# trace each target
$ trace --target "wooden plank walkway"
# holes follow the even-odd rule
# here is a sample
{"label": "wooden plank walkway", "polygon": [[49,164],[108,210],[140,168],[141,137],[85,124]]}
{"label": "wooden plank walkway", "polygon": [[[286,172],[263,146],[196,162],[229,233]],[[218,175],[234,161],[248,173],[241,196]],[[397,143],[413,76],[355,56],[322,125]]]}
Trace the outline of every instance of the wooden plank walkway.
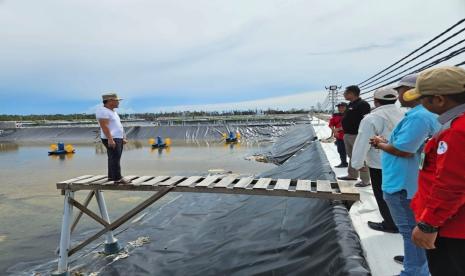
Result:
{"label": "wooden plank walkway", "polygon": [[318,198],[350,201],[354,202],[360,199],[358,191],[350,185],[344,182],[331,182],[327,180],[307,180],[275,179],[267,178],[255,179],[251,177],[236,178],[232,176],[209,176],[205,177],[195,176],[188,177],[180,176],[130,176],[131,184],[114,184],[103,176],[85,175],[57,183],[57,189],[74,191],[85,190],[111,190],[134,191],[158,191],[170,186],[172,192],[224,193],[229,194],[243,194],[256,195]]}

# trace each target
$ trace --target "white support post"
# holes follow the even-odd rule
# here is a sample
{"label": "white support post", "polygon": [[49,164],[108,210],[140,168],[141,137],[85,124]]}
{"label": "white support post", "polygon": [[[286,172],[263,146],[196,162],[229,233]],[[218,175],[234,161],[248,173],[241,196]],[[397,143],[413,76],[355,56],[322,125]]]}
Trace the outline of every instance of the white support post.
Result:
{"label": "white support post", "polygon": [[[112,231],[108,231],[106,235],[105,248],[105,253],[109,255],[114,254],[120,251],[121,247],[119,246],[118,241],[114,236]],[[103,192],[99,190],[96,190],[95,193],[96,198],[100,212],[101,215],[104,220],[110,224],[110,220],[107,209],[103,194]]]}
{"label": "white support post", "polygon": [[52,273],[52,275],[69,275],[68,268],[68,253],[70,249],[71,241],[70,243],[71,233],[71,222],[72,218],[73,206],[69,201],[69,199],[74,197],[74,192],[70,190],[65,190],[63,217],[61,231],[60,246],[59,253],[58,268],[56,272]]}

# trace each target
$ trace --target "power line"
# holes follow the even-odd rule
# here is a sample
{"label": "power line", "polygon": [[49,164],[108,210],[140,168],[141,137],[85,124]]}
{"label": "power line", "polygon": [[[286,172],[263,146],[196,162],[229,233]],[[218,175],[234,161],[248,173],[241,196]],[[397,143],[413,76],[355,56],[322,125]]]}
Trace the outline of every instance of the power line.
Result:
{"label": "power line", "polygon": [[465,47],[463,47],[459,49],[452,52],[446,56],[445,56],[441,58],[437,59],[429,64],[426,65],[414,71],[414,73],[417,73],[429,68],[430,68],[443,62],[448,60],[465,52]]}
{"label": "power line", "polygon": [[[441,45],[456,36],[465,31],[465,28],[462,28],[461,30],[457,32],[445,39],[436,44],[422,53],[415,57],[398,66],[384,74],[375,79],[374,79],[367,83],[361,86],[363,87],[360,88],[367,88],[366,86],[384,77],[397,70],[411,62],[422,56]],[[459,44],[463,42],[463,39],[462,41],[458,43]],[[455,47],[457,43],[452,46]],[[451,47],[447,48],[450,49]],[[431,58],[435,57],[433,56],[434,57],[429,57]]]}
{"label": "power line", "polygon": [[[450,59],[465,52],[465,47],[462,48],[451,53],[428,64],[420,68],[403,75],[389,82],[375,88],[369,91],[363,92],[359,94],[361,95],[366,94],[375,91],[375,90],[383,87],[389,85],[398,81],[405,76],[410,74],[417,73],[434,66]],[[464,62],[454,66],[459,66],[465,64],[465,62]]]}
{"label": "power line", "polygon": [[[374,96],[372,95],[367,97],[366,97],[363,99],[369,102],[373,101],[374,100]],[[455,66],[461,66],[465,65],[465,61],[459,63],[454,65]],[[361,93],[362,94],[360,95],[365,94],[375,91],[373,90],[370,91]],[[407,74],[405,75],[404,75],[400,78],[397,79],[397,81],[404,77],[404,76],[409,75]],[[379,87],[375,89],[375,90],[379,88],[383,87],[386,85]]]}
{"label": "power line", "polygon": [[462,23],[465,22],[465,18],[464,18],[441,33],[420,47],[410,53],[406,56],[397,61],[386,68],[367,79],[358,84],[358,86],[362,85],[381,74],[398,64],[404,60],[408,58],[431,43],[451,30]]}
{"label": "power line", "polygon": [[[391,79],[407,71],[412,69],[417,66],[430,60],[447,51],[464,42],[465,42],[465,39],[464,39],[449,47],[439,52],[434,55],[419,62],[414,65],[407,68],[402,71],[395,74],[386,79],[380,81],[365,87],[362,89],[368,89],[377,85],[383,82]],[[459,50],[464,49],[465,47],[458,49]]]}

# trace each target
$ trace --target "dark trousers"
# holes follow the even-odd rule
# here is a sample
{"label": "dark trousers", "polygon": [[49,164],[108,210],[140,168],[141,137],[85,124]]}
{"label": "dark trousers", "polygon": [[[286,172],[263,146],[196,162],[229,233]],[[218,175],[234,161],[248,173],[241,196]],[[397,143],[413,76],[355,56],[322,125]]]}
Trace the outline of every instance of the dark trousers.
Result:
{"label": "dark trousers", "polygon": [[335,144],[337,146],[337,150],[339,154],[341,162],[341,164],[347,164],[347,156],[345,147],[344,140],[342,140],[336,139]]}
{"label": "dark trousers", "polygon": [[383,197],[382,186],[382,170],[374,168],[369,168],[373,192],[381,215],[383,219],[383,223],[386,228],[391,229],[397,229],[397,228],[392,218],[389,208],[386,203]]}
{"label": "dark trousers", "polygon": [[108,159],[108,179],[111,180],[116,181],[122,179],[120,162],[123,150],[123,139],[117,138],[112,139],[114,140],[116,144],[117,145],[113,148],[108,147],[108,139],[101,139],[105,147],[106,147]]}
{"label": "dark trousers", "polygon": [[436,249],[430,250],[426,250],[427,257],[429,269],[432,276],[440,275],[441,276],[461,276],[465,275],[465,239],[458,239],[441,237],[437,237],[435,244]]}

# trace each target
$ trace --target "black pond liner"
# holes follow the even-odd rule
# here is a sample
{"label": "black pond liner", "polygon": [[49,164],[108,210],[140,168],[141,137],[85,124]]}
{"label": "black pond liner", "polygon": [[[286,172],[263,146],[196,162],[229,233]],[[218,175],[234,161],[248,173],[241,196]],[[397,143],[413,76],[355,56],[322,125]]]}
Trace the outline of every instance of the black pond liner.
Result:
{"label": "black pond liner", "polygon": [[302,146],[297,152],[293,153],[292,157],[287,160],[281,165],[258,175],[258,177],[289,179],[294,179],[325,180],[335,181],[335,175],[328,161],[319,141],[312,141]]}
{"label": "black pond liner", "polygon": [[[117,237],[126,249],[128,257],[124,258],[120,255],[104,256],[97,253],[102,247],[93,248],[96,244],[74,255],[70,264],[72,271],[87,274],[97,272],[101,275],[369,275],[369,269],[363,256],[358,236],[353,229],[346,209],[342,205],[334,204],[330,201],[316,199],[217,194],[171,193],[165,202],[148,208],[141,220],[121,226],[124,230]],[[56,267],[56,261],[33,269],[45,275]],[[127,243],[141,237],[147,237],[149,242],[139,247],[134,247]],[[78,240],[84,238],[83,234]]]}
{"label": "black pond liner", "polygon": [[311,124],[301,124],[293,127],[281,137],[279,137],[275,143],[266,151],[257,155],[263,156],[266,162],[274,163],[278,165],[282,164],[292,157],[295,153],[304,148],[313,141],[317,139],[315,132]]}
{"label": "black pond liner", "polygon": [[[322,199],[240,195],[187,193],[171,193],[145,211],[142,217],[121,227],[122,231],[117,236],[127,253],[105,257],[96,252],[103,249],[95,243],[71,258],[70,266],[72,271],[87,274],[98,271],[98,275],[371,275],[362,250],[359,238],[352,225],[347,209],[337,202]],[[331,179],[335,174],[327,171],[328,162],[318,142],[308,143],[301,152],[290,159],[282,166],[261,176],[297,178],[301,176],[312,178]],[[56,261],[34,267],[33,272],[48,273],[56,268]],[[149,242],[139,246],[135,246],[128,243],[144,236]],[[296,165],[296,170],[277,170]],[[85,235],[80,235],[74,240],[82,240]],[[16,266],[16,273],[22,267],[26,264]],[[301,173],[305,168],[311,172],[305,174]]]}

